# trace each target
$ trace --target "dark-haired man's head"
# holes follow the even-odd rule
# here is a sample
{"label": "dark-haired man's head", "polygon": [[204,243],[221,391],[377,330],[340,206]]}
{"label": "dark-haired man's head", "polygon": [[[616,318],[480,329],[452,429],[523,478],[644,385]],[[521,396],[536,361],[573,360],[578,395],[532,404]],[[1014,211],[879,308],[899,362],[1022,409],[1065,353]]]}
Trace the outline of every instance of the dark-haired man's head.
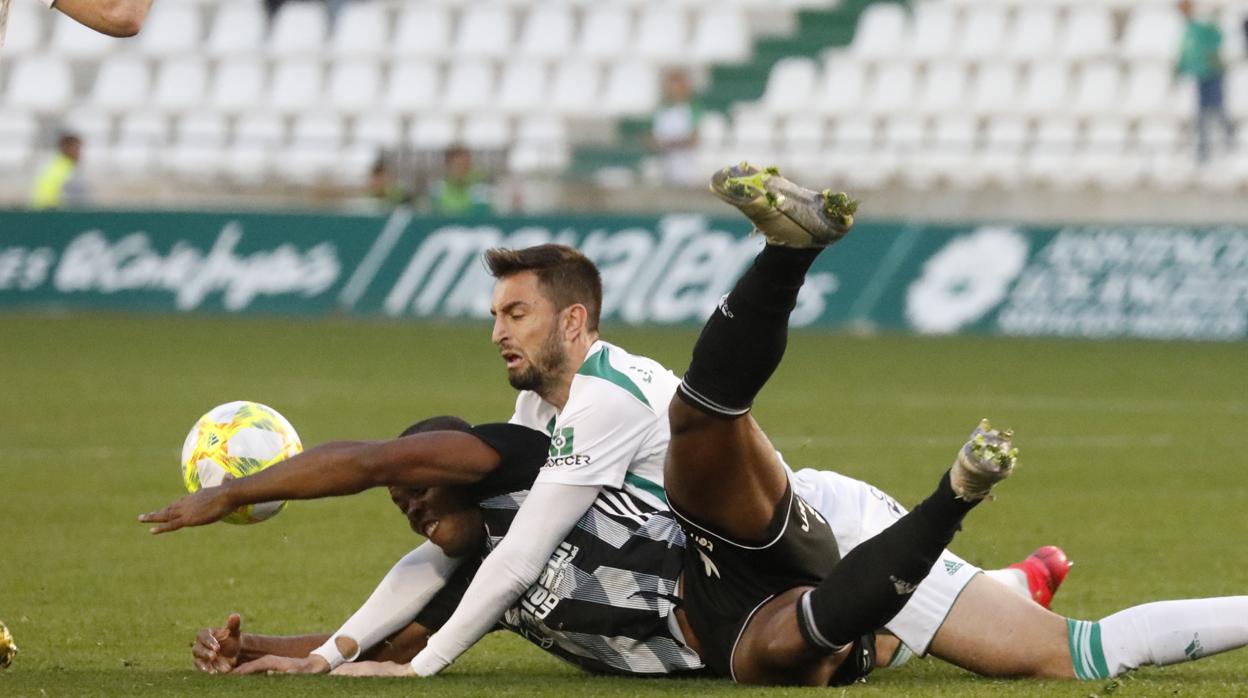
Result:
{"label": "dark-haired man's head", "polygon": [[597,339],[602,300],[602,286],[600,274],[592,262],[575,249],[562,245],[546,244],[517,250],[494,248],[485,253],[486,265],[496,280],[491,309],[495,319],[492,340],[506,363],[510,384],[517,389],[534,391],[561,407],[571,379],[589,347]]}
{"label": "dark-haired man's head", "polygon": [[[448,486],[417,488],[390,486],[389,491],[391,499],[408,520],[413,531],[426,537],[450,557],[460,557],[478,551],[484,543],[484,531],[480,509],[464,487]],[[423,420],[402,431],[401,438],[436,431],[470,431],[471,425],[463,419],[451,416],[440,416]]]}

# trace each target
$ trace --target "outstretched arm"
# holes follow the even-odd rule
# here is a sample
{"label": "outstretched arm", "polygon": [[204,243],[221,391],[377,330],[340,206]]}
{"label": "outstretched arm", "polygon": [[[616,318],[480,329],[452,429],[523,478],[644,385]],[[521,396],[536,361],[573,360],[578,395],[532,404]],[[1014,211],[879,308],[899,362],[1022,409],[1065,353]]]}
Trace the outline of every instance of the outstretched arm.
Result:
{"label": "outstretched arm", "polygon": [[176,501],[165,509],[139,516],[141,522],[159,524],[150,529],[153,534],[215,522],[240,506],[262,502],[350,495],[374,487],[391,485],[413,488],[470,484],[479,481],[501,464],[500,453],[473,434],[453,431],[433,431],[381,442],[335,442],[316,447],[248,477],[229,480],[218,487],[206,488]]}
{"label": "outstretched arm", "polygon": [[128,37],[136,35],[141,29],[153,0],[54,0],[53,7],[84,25],[104,34],[116,37]]}

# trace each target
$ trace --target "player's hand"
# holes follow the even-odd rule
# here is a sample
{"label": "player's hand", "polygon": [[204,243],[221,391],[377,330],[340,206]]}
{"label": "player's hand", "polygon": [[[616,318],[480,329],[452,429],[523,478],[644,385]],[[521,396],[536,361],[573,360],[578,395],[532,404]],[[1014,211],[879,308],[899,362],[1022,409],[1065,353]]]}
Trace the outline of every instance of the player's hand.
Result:
{"label": "player's hand", "polygon": [[329,663],[317,654],[302,658],[295,658],[266,655],[257,659],[243,664],[233,669],[232,673],[237,674],[319,674],[328,673],[330,669]]}
{"label": "player's hand", "polygon": [[225,627],[203,629],[198,632],[192,648],[195,665],[199,670],[208,673],[227,673],[236,666],[241,650],[241,615],[232,613],[228,618]]}
{"label": "player's hand", "polygon": [[370,677],[376,676],[389,677],[413,677],[415,673],[408,664],[404,663],[363,661],[365,662],[352,662],[343,664],[331,672],[335,676]]}
{"label": "player's hand", "polygon": [[202,489],[193,494],[180,498],[164,509],[140,515],[138,520],[143,523],[152,523],[159,524],[149,529],[151,533],[158,534],[177,530],[184,527],[205,525],[222,519],[234,509],[225,492],[225,488],[219,486]]}

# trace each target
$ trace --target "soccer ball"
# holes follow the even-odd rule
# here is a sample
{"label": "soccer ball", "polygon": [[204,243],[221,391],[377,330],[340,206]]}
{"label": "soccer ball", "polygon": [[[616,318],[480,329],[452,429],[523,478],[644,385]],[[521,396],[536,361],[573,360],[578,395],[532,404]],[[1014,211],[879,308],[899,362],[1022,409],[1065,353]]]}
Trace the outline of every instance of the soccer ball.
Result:
{"label": "soccer ball", "polygon": [[[200,418],[189,432],[183,445],[181,465],[184,484],[188,492],[193,493],[204,487],[218,486],[228,478],[240,478],[253,474],[302,451],[301,441],[292,425],[277,411],[263,404],[246,401],[235,401],[215,407]],[[258,523],[274,516],[285,507],[285,502],[268,502],[242,506],[223,519],[226,523],[241,524]]]}

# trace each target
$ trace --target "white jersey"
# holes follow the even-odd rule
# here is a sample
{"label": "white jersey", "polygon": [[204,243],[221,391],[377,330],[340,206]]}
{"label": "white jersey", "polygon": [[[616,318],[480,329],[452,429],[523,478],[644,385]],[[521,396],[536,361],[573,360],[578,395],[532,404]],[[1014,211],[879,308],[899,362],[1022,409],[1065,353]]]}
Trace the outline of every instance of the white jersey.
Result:
{"label": "white jersey", "polygon": [[[0,48],[4,45],[6,33],[9,10],[10,0],[0,0]],[[53,6],[55,0],[39,0],[49,9]]]}
{"label": "white jersey", "polygon": [[571,384],[568,400],[562,412],[531,391],[524,391],[518,396],[515,412],[510,421],[552,435],[549,456],[535,482],[606,487],[623,490],[655,507],[667,508],[663,484],[663,468],[670,437],[667,411],[680,380],[669,370],[649,358],[633,355],[615,345],[599,340],[593,344]]}

